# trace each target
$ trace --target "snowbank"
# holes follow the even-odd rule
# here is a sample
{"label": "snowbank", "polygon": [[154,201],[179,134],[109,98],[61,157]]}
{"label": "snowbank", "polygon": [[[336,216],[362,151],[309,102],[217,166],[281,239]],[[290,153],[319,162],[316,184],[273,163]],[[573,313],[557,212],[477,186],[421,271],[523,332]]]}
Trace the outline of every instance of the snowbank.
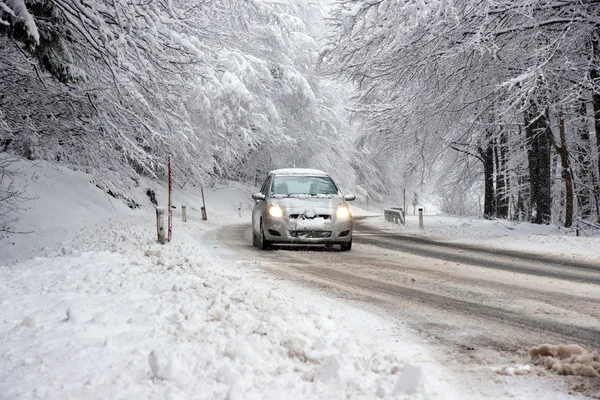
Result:
{"label": "snowbank", "polygon": [[130,209],[121,201],[111,197],[96,187],[88,174],[53,165],[43,161],[35,162],[20,160],[11,164],[11,169],[15,174],[15,185],[27,200],[22,202],[15,222],[11,223],[13,230],[20,233],[8,236],[0,234],[0,260],[5,262],[20,259],[27,259],[34,256],[49,255],[66,240],[77,235],[79,231],[89,224],[98,222],[110,217],[130,214]]}
{"label": "snowbank", "polygon": [[533,348],[528,352],[532,360],[536,365],[542,365],[549,370],[555,373],[563,375],[578,375],[590,377],[600,377],[600,355],[596,352],[589,352],[579,345],[561,345],[557,346],[546,344]]}
{"label": "snowbank", "polygon": [[[248,266],[214,262],[215,256],[198,248],[198,225],[177,225],[175,241],[167,246],[156,245],[142,218],[131,216],[110,224],[107,236],[104,226],[86,228],[80,238],[72,242],[66,256],[33,259],[13,265],[0,267],[0,288],[2,308],[0,327],[0,392],[6,398],[191,398],[359,398],[387,397],[402,393],[426,395],[431,398],[449,398],[448,390],[426,366],[406,367],[400,344],[393,348],[378,345],[372,338],[358,337],[344,329],[327,309],[336,307],[331,304],[320,305],[270,279],[269,284],[260,284],[248,274]],[[372,328],[383,324],[373,316],[359,315]]]}

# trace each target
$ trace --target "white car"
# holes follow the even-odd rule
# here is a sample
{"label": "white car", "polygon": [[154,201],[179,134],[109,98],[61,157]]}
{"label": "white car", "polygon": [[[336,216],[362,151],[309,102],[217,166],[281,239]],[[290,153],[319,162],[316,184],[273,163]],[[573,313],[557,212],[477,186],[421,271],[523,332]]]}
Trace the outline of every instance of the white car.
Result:
{"label": "white car", "polygon": [[354,195],[344,196],[328,174],[320,170],[294,168],[270,171],[259,193],[255,193],[251,196],[255,201],[252,218],[253,236],[253,245],[265,249],[270,249],[274,243],[283,244],[311,244],[340,245],[343,252],[351,249],[353,221],[347,202],[355,199]]}

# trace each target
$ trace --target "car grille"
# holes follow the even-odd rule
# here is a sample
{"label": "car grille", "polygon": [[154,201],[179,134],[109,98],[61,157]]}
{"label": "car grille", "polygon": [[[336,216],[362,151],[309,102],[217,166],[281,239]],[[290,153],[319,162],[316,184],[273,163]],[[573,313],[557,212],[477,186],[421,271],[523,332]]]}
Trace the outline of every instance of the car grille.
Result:
{"label": "car grille", "polygon": [[303,214],[291,214],[290,217],[291,220],[300,219],[309,219],[322,218],[326,220],[330,219],[331,217],[331,215],[327,214],[316,214],[313,218],[309,218],[307,217]]}
{"label": "car grille", "polygon": [[295,238],[327,238],[331,237],[332,232],[330,231],[290,231],[290,235]]}

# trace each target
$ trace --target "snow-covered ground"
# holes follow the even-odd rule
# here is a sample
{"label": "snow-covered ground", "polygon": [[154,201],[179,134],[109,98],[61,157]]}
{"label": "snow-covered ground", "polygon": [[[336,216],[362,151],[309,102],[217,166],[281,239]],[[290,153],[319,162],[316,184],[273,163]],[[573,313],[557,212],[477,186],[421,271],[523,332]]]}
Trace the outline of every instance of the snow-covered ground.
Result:
{"label": "snow-covered ground", "polygon": [[0,246],[0,399],[160,398],[254,399],[309,398],[382,398],[409,395],[419,398],[454,398],[453,392],[440,368],[433,363],[425,348],[410,341],[389,322],[362,310],[318,295],[307,295],[305,290],[265,275],[243,261],[235,259],[211,239],[210,232],[224,224],[248,220],[247,188],[237,185],[206,191],[209,222],[200,221],[199,194],[175,193],[174,204],[189,203],[188,223],[180,222],[179,206],[174,214],[173,242],[163,246],[156,243],[154,213],[141,188],[138,200],[146,206],[134,212],[90,184],[88,175],[42,164],[34,167],[23,161],[21,168],[28,182],[27,191],[35,200],[30,201],[15,228],[33,233],[4,237]]}
{"label": "snow-covered ground", "polygon": [[[15,228],[33,233],[13,235],[0,239],[0,399],[131,398],[184,399],[382,398],[441,399],[481,397],[489,384],[482,382],[476,391],[464,386],[459,371],[451,371],[437,364],[426,344],[405,334],[395,322],[358,307],[265,274],[215,242],[211,233],[225,224],[249,222],[250,188],[240,185],[228,185],[205,191],[209,221],[200,221],[198,191],[176,191],[173,242],[163,246],[156,243],[155,216],[141,185],[137,199],[144,207],[134,211],[97,189],[86,174],[41,163],[35,166],[23,161],[20,166],[31,199]],[[567,393],[536,382],[534,377],[500,377],[506,383],[501,392],[487,392],[489,398],[567,398]],[[188,204],[188,223],[180,222],[180,204]],[[156,194],[164,205],[164,189]]]}
{"label": "snow-covered ground", "polygon": [[368,213],[367,223],[382,230],[432,238],[444,241],[478,245],[494,248],[535,253],[590,262],[600,262],[600,236],[576,236],[574,231],[568,231],[555,225],[538,225],[525,222],[521,223],[504,220],[490,220],[474,217],[462,217],[443,215],[425,215],[423,219],[424,228],[420,230],[418,216],[408,215],[406,226],[386,222],[381,214]]}

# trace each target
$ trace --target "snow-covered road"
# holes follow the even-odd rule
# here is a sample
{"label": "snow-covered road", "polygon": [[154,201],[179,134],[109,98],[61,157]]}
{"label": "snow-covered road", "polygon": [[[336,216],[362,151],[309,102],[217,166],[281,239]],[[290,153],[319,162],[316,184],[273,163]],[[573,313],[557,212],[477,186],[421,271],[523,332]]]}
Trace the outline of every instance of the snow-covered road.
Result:
{"label": "snow-covered road", "polygon": [[[227,227],[219,233],[218,238],[240,253],[243,258],[253,260],[265,271],[324,291],[340,298],[364,302],[402,321],[404,328],[437,349],[438,356],[448,368],[465,371],[465,379],[496,381],[498,391],[505,384],[499,375],[514,373],[515,368],[523,374],[545,376],[547,383],[562,380],[540,368],[531,366],[528,350],[543,343],[576,343],[592,350],[600,348],[600,265],[563,260],[559,263],[552,259],[461,245],[437,243],[429,240],[397,236],[389,233],[382,234],[361,224],[355,233],[355,247],[351,253],[332,252],[317,248],[300,250],[289,246],[270,252],[260,252],[250,247],[250,228],[246,225]],[[597,395],[600,390],[599,380],[571,376],[564,379],[574,393]],[[483,397],[492,390],[490,384],[480,393],[476,383],[472,393]]]}

